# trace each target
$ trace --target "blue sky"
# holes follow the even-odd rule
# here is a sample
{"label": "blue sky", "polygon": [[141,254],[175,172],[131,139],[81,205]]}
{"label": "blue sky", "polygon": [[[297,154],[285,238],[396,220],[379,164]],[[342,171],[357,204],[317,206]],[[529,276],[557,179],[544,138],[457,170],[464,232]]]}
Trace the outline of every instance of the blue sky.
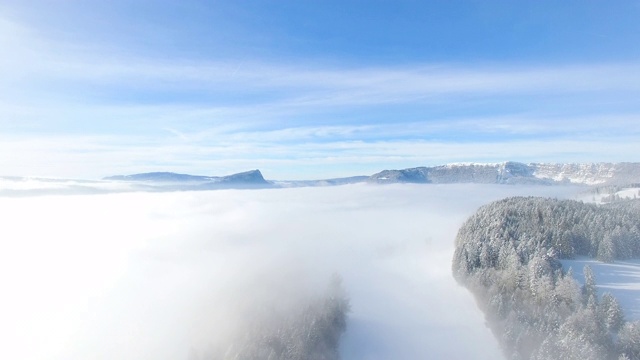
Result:
{"label": "blue sky", "polygon": [[369,174],[385,169],[459,162],[497,162],[509,160],[539,162],[640,161],[640,1],[100,1],[1,1],[0,13],[0,175],[19,175],[94,178],[123,173],[166,171],[219,175],[258,168],[270,179],[304,179]]}

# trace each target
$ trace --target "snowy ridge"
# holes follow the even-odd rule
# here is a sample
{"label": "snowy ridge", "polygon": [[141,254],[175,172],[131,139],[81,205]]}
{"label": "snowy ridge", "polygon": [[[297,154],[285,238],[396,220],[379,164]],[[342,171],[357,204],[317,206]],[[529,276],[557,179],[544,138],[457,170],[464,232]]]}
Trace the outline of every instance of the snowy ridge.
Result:
{"label": "snowy ridge", "polygon": [[155,172],[105,177],[101,180],[82,180],[8,176],[0,178],[0,195],[19,196],[34,194],[99,193],[110,192],[146,191],[209,190],[219,189],[272,188],[335,186],[359,183],[374,183],[378,184],[409,183],[455,184],[464,183],[489,184],[562,185],[571,184],[596,186],[631,186],[640,184],[640,163],[594,163],[578,164],[524,163],[508,161],[499,163],[453,163],[429,167],[419,167],[396,170],[387,170],[371,175],[315,180],[266,180],[258,169],[225,176],[205,176],[184,174],[169,172]]}
{"label": "snowy ridge", "polygon": [[482,164],[478,163],[456,163],[431,167],[421,167],[398,170],[385,170],[370,177],[368,182],[381,183],[396,183],[400,182],[415,183],[485,183],[508,184],[580,184],[584,185],[625,184],[640,182],[640,163],[597,163],[575,164],[556,164],[534,163],[527,164],[508,161],[510,162]]}
{"label": "snowy ridge", "polygon": [[557,182],[567,182],[590,185],[595,185],[604,184],[614,178],[618,165],[614,163],[593,163],[589,164],[530,164],[534,169],[534,176],[543,179],[550,179]]}
{"label": "snowy ridge", "polygon": [[494,163],[486,163],[466,162],[456,162],[454,163],[449,163],[441,166],[443,166],[449,168],[463,167],[474,166],[488,166],[495,167],[503,165],[507,163],[508,162]]}

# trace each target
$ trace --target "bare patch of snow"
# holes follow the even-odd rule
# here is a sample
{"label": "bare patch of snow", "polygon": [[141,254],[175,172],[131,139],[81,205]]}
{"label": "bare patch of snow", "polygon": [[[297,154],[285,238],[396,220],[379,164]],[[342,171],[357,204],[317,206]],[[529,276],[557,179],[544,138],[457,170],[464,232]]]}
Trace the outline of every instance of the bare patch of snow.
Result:
{"label": "bare patch of snow", "polygon": [[615,164],[611,163],[596,163],[592,164],[532,164],[535,168],[533,175],[538,178],[543,179],[549,179],[560,182],[564,181],[581,184],[592,185],[596,185],[605,183],[614,176]]}
{"label": "bare patch of snow", "polygon": [[607,291],[617,298],[624,311],[625,315],[627,321],[634,320],[640,320],[640,259],[617,261],[614,263],[604,263],[596,260],[585,258],[579,258],[574,260],[561,260],[563,266],[565,270],[571,267],[574,273],[574,277],[582,284],[584,284],[584,278],[583,269],[585,265],[589,265],[595,275],[597,287],[600,295]]}

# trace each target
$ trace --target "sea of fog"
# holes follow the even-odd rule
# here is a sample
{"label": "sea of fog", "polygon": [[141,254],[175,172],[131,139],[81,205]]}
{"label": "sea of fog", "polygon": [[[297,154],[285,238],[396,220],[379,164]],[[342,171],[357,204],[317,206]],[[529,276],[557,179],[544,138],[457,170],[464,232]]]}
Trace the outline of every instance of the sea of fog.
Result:
{"label": "sea of fog", "polygon": [[451,359],[496,359],[501,357],[496,341],[488,330],[471,294],[456,284],[451,274],[451,261],[457,227],[481,205],[510,195],[541,195],[572,198],[576,188],[485,185],[395,185],[381,186],[360,184],[336,187],[186,192],[0,197],[0,283],[3,291],[0,300],[0,359],[186,359],[250,327],[251,319],[259,313],[284,308],[295,299],[322,291],[333,274],[340,274],[352,305],[341,347],[344,360]]}

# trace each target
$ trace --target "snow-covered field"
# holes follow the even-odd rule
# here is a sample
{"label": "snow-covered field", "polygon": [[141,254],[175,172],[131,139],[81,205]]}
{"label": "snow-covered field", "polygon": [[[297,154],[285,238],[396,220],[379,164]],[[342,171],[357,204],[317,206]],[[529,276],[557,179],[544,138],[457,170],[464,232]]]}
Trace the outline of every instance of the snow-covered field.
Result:
{"label": "snow-covered field", "polygon": [[639,197],[640,195],[640,188],[634,187],[630,188],[626,188],[619,191],[615,193],[619,198],[624,199],[635,199]]}
{"label": "snow-covered field", "polygon": [[624,311],[626,320],[640,320],[640,260],[631,260],[617,261],[614,263],[603,263],[596,260],[583,258],[572,260],[562,260],[563,267],[567,269],[571,267],[574,273],[574,277],[582,284],[584,284],[584,277],[583,270],[585,265],[589,265],[594,273],[600,296],[605,292],[609,292],[617,298]]}
{"label": "snow-covered field", "polygon": [[640,188],[636,187],[631,187],[627,188],[624,188],[618,191],[614,191],[602,190],[594,193],[593,190],[586,191],[575,199],[579,200],[586,202],[591,202],[599,204],[604,204],[609,203],[613,201],[619,200],[632,199],[640,198]]}
{"label": "snow-covered field", "polygon": [[538,195],[565,196],[567,188],[487,185],[398,185],[380,186],[360,184],[337,187],[187,192],[0,197],[0,283],[4,289],[0,298],[0,359],[187,359],[189,353],[203,348],[229,331],[241,331],[245,319],[237,309],[267,309],[275,303],[285,302],[287,294],[311,293],[324,286],[333,273],[341,274],[352,305],[342,349],[343,360],[386,359],[500,359],[500,351],[470,293],[456,284],[451,275],[452,246],[459,225],[481,205],[509,195]]}
{"label": "snow-covered field", "polygon": [[[614,263],[603,263],[593,259],[581,258],[573,260],[563,260],[561,261],[566,271],[570,266],[573,270],[575,278],[582,284],[584,284],[584,278],[583,269],[585,265],[590,265],[596,278],[597,287],[601,296],[604,292],[609,292],[617,298],[624,311],[627,320],[640,320],[640,260],[636,259],[631,260],[617,261]],[[583,194],[576,199],[587,202],[604,203],[610,202],[612,196],[621,199],[634,199],[640,196],[640,188],[632,187],[612,193]]]}

